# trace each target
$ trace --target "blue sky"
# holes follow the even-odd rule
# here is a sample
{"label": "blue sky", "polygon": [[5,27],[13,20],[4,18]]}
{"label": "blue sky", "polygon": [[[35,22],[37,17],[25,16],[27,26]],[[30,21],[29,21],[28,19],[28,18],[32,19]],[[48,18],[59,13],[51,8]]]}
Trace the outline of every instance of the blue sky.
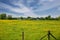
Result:
{"label": "blue sky", "polygon": [[0,13],[5,13],[9,15],[11,15],[15,17],[23,16],[24,17],[30,16],[33,17],[44,17],[50,15],[53,17],[55,17],[60,16],[60,0],[0,0]]}

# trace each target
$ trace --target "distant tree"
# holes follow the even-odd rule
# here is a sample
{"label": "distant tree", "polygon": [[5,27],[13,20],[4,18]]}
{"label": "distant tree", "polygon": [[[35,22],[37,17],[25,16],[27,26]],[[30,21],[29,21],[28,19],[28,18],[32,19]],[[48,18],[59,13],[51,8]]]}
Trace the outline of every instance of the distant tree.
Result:
{"label": "distant tree", "polygon": [[28,16],[28,17],[25,19],[30,20],[33,18]]}
{"label": "distant tree", "polygon": [[51,16],[50,15],[44,18],[47,20],[51,20]]}
{"label": "distant tree", "polygon": [[60,16],[58,18],[60,21]]}
{"label": "distant tree", "polygon": [[12,16],[13,15],[8,15],[7,19],[11,20],[12,18],[13,20]]}
{"label": "distant tree", "polygon": [[37,16],[36,20],[40,20],[39,16],[38,18]]}
{"label": "distant tree", "polygon": [[0,15],[0,20],[1,18],[1,13]]}
{"label": "distant tree", "polygon": [[45,20],[45,18],[44,17],[40,17],[40,20]]}
{"label": "distant tree", "polygon": [[59,16],[55,18],[57,19],[55,20],[60,20],[60,16]]}
{"label": "distant tree", "polygon": [[13,20],[17,20],[19,19],[15,17],[13,18],[11,19]]}
{"label": "distant tree", "polygon": [[1,15],[0,13],[0,19],[6,19],[7,18],[6,14],[2,13]]}
{"label": "distant tree", "polygon": [[50,16],[49,14],[48,19],[51,19],[51,15]]}
{"label": "distant tree", "polygon": [[31,20],[37,20],[37,18],[31,18]]}
{"label": "distant tree", "polygon": [[18,19],[22,20],[25,18],[21,17]]}

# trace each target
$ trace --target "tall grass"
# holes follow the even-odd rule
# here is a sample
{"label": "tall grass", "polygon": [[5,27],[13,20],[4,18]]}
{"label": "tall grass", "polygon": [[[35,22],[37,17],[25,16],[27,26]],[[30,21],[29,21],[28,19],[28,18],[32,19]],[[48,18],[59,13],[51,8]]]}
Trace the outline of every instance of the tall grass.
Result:
{"label": "tall grass", "polygon": [[[0,20],[0,39],[3,40],[22,40],[22,34],[21,36],[23,30],[25,34],[24,38],[25,36],[25,40],[40,40],[41,37],[47,34],[47,31],[50,30],[53,35],[59,40],[60,40],[59,36],[60,38],[60,21],[56,21],[55,19],[55,21],[53,20],[49,21],[51,20],[42,20],[38,21],[32,20],[34,21],[30,20],[22,20],[24,21],[20,20]],[[47,37],[43,39],[43,40],[47,40]],[[51,40],[55,40],[52,38],[51,36]]]}

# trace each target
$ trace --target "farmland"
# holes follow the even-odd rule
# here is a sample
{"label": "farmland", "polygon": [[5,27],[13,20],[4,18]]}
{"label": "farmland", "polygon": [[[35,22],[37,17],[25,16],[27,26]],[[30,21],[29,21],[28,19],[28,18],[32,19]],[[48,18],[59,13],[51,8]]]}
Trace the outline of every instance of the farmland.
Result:
{"label": "farmland", "polygon": [[[59,40],[60,40],[60,21],[58,20],[59,21],[55,20],[0,20],[0,40],[22,40],[22,32],[23,30],[25,34],[23,35],[25,35],[24,38],[26,40],[40,40],[40,38],[47,34],[47,31],[50,30],[53,35]],[[47,40],[47,35],[46,37],[42,40]],[[51,40],[55,40],[55,39],[51,37]]]}

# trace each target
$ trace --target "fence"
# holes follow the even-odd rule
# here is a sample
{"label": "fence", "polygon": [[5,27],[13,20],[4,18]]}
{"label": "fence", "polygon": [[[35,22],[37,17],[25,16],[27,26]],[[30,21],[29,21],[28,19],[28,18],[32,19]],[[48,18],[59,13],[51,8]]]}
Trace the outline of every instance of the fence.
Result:
{"label": "fence", "polygon": [[48,36],[48,40],[50,40],[50,36],[51,36],[56,40],[58,40],[50,33],[52,32],[48,31],[48,34],[44,36],[39,40],[42,40],[44,37]]}
{"label": "fence", "polygon": [[[50,37],[50,36],[54,38],[56,40],[57,40],[55,36],[53,35],[52,34],[49,30],[46,36],[45,34],[42,38],[39,39],[42,40],[47,36],[49,36],[47,38],[49,39],[47,40],[51,40]],[[22,32],[22,40],[24,40],[24,32]]]}

